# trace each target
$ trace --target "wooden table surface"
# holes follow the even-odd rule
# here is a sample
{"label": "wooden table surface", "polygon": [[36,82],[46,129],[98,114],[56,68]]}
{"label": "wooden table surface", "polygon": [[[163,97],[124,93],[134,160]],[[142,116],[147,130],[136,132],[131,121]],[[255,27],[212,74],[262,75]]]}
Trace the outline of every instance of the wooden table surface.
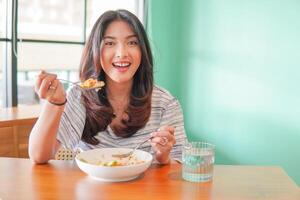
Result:
{"label": "wooden table surface", "polygon": [[20,106],[16,107],[2,108],[0,108],[0,127],[9,126],[12,124],[20,124],[28,122],[35,122],[37,119],[39,115],[41,109],[41,105],[37,104],[37,105]]}
{"label": "wooden table surface", "polygon": [[206,183],[193,183],[182,180],[181,175],[181,165],[175,162],[170,165],[163,166],[153,165],[140,177],[132,181],[116,183],[102,183],[87,176],[72,162],[54,160],[45,165],[33,165],[29,159],[0,157],[0,199],[6,200],[15,199],[37,199],[41,200],[48,199],[77,199],[81,200],[98,199],[145,200],[149,199],[154,200],[180,199],[185,200],[204,200],[208,199],[223,200],[248,200],[252,199],[267,200],[300,200],[300,189],[287,175],[281,168],[277,167],[239,166],[216,165],[214,172],[214,181]]}

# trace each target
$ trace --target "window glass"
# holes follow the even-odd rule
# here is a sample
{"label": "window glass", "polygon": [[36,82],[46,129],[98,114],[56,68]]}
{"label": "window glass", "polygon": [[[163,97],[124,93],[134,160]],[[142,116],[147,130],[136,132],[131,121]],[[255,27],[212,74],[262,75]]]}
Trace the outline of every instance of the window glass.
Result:
{"label": "window glass", "polygon": [[1,107],[5,106],[3,105],[5,96],[4,84],[3,80],[4,82],[4,74],[3,76],[4,70],[5,61],[4,57],[5,59],[4,50],[4,44],[5,44],[4,42],[0,42],[0,107]]}
{"label": "window glass", "polygon": [[0,0],[0,38],[5,38],[6,36],[6,15],[7,17],[6,8],[6,0]]}
{"label": "window glass", "polygon": [[[81,45],[62,44],[44,43],[19,43],[18,48],[18,100],[19,104],[33,104],[38,102],[38,98],[36,96],[34,91],[34,87],[36,76],[42,69],[48,72],[57,74],[59,78],[65,79],[73,81],[78,81],[78,75],[80,59],[83,46]],[[64,84],[65,88],[69,88],[68,84]]]}
{"label": "window glass", "polygon": [[6,37],[5,36],[5,31],[6,19],[5,15],[6,17],[6,1],[4,0],[0,0],[0,38]]}
{"label": "window glass", "polygon": [[137,1],[135,0],[109,0],[111,1],[103,0],[88,0],[87,3],[87,22],[86,37],[88,37],[93,25],[101,14],[108,10],[125,9],[137,15]]}
{"label": "window glass", "polygon": [[18,3],[18,37],[24,39],[56,40],[62,41],[77,41],[79,42],[84,41],[83,35],[84,31],[84,0],[19,0]]}

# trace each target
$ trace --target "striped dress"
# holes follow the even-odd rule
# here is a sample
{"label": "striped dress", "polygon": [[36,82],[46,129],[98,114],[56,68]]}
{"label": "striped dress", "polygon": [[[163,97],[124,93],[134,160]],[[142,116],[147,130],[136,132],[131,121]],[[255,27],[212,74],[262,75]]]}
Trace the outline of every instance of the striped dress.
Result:
{"label": "striped dress", "polygon": [[[75,150],[79,147],[84,150],[107,147],[114,147],[133,148],[140,142],[150,137],[150,133],[157,131],[160,127],[168,125],[175,127],[175,133],[176,143],[170,153],[170,157],[174,159],[181,159],[181,148],[186,137],[184,126],[183,116],[181,107],[177,99],[164,89],[154,85],[152,96],[151,114],[149,120],[144,127],[139,130],[133,135],[127,138],[123,138],[115,135],[109,125],[106,130],[99,132],[95,137],[100,141],[98,145],[93,145],[83,142],[81,138],[86,118],[86,110],[81,101],[81,90],[77,87],[72,87],[68,92],[67,98],[68,102],[62,115],[57,136],[58,141],[60,142],[63,148]],[[149,142],[147,142],[140,146],[140,149],[155,154]]]}

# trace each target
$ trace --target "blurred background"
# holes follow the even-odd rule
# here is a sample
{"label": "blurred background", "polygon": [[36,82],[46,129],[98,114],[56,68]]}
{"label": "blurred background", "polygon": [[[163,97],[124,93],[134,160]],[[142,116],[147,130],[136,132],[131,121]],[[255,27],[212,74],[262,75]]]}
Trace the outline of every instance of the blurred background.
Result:
{"label": "blurred background", "polygon": [[76,81],[78,77],[79,62],[83,45],[95,20],[104,11],[108,9],[125,8],[138,15],[147,30],[155,60],[155,83],[167,89],[178,98],[184,111],[186,131],[189,139],[207,141],[216,145],[216,164],[267,165],[280,165],[296,183],[300,186],[300,91],[298,87],[300,80],[300,0],[294,0],[254,0],[250,1],[194,0],[122,0],[116,1],[94,0],[0,0],[0,104],[4,107],[38,103],[33,90],[35,76],[41,68],[51,72],[58,73],[60,78]]}

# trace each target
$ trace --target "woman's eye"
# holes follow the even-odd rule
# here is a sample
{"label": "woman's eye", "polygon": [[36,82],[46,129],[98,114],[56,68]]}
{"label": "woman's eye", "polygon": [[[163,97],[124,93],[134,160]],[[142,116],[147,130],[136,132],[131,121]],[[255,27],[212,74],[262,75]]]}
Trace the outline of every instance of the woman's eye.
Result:
{"label": "woman's eye", "polygon": [[112,46],[114,43],[110,41],[106,41],[104,44],[107,46]]}
{"label": "woman's eye", "polygon": [[135,46],[138,45],[138,41],[134,41],[136,40],[132,41],[130,41],[127,43],[131,46]]}

